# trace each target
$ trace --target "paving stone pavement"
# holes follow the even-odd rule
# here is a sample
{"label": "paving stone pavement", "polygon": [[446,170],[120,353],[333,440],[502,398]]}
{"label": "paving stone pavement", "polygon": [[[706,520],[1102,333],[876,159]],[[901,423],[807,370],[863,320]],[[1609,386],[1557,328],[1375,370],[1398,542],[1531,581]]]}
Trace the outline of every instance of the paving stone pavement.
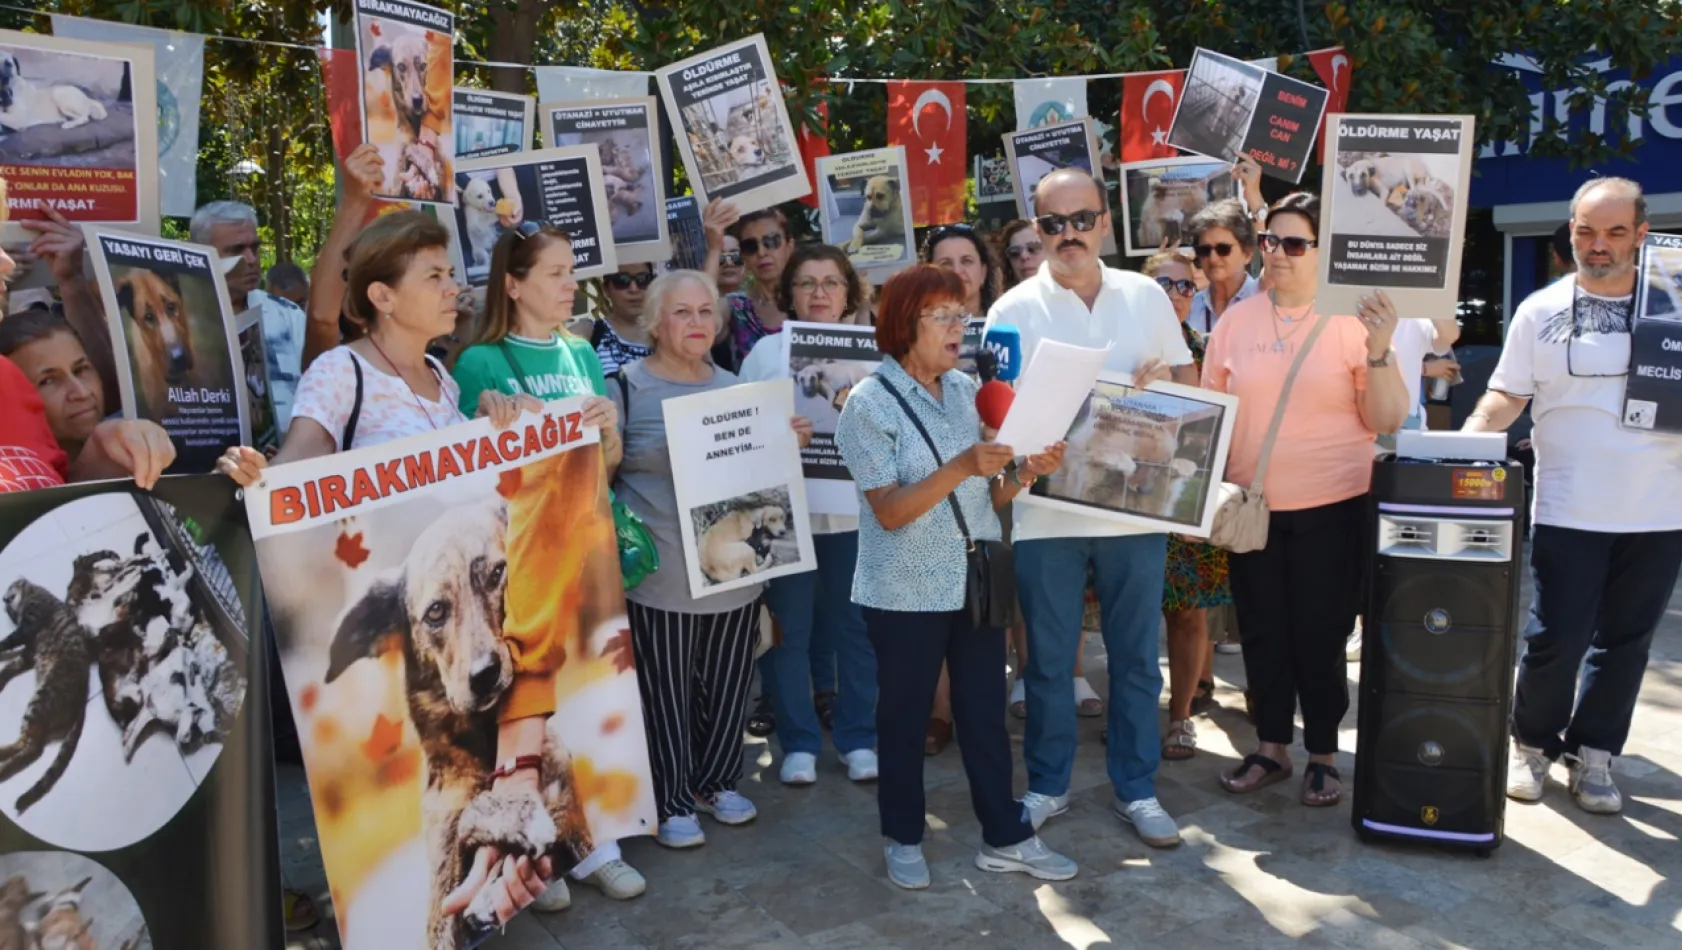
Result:
{"label": "paving stone pavement", "polygon": [[[1531,950],[1542,947],[1682,948],[1682,601],[1678,596],[1655,643],[1630,741],[1614,770],[1627,804],[1619,817],[1589,816],[1570,804],[1560,766],[1540,804],[1508,803],[1505,842],[1490,859],[1426,847],[1361,844],[1351,831],[1347,801],[1332,809],[1307,809],[1294,802],[1295,780],[1240,798],[1222,792],[1216,774],[1233,765],[1254,739],[1242,713],[1240,657],[1216,656],[1220,710],[1199,722],[1199,753],[1189,761],[1163,763],[1158,798],[1184,829],[1184,845],[1165,852],[1146,847],[1112,813],[1097,720],[1082,720],[1071,810],[1044,827],[1045,841],[1080,862],[1080,876],[1059,885],[980,871],[971,862],[980,842],[956,746],[927,762],[929,832],[924,843],[935,884],[923,893],[897,890],[884,878],[872,787],[852,785],[831,751],[821,758],[818,785],[794,790],[777,783],[775,746],[749,739],[742,791],[759,806],[759,820],[746,828],[725,828],[702,818],[709,842],[695,852],[667,852],[646,838],[626,841],[626,858],[650,880],[647,895],[621,904],[575,883],[573,908],[555,915],[521,914],[485,950],[794,950],[983,950],[987,948],[1380,948],[1384,950]],[[326,906],[326,890],[302,771],[286,766],[279,777],[283,876]],[[329,920],[289,945],[300,950],[338,948],[334,924]],[[1356,716],[1352,708],[1340,737],[1339,770],[1352,778]],[[1087,674],[1104,693],[1102,644],[1090,634]],[[1010,721],[1020,764],[1021,723]],[[1299,743],[1292,751],[1298,765],[1307,760]]]}

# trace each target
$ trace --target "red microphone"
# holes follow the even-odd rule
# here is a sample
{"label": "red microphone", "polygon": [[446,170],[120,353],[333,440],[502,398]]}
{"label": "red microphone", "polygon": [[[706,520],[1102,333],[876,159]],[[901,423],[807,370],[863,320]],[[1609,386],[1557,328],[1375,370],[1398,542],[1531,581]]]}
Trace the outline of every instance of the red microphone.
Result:
{"label": "red microphone", "polygon": [[995,379],[984,383],[979,389],[975,402],[978,413],[983,424],[995,430],[1001,427],[1013,402],[1015,393],[1013,388],[1007,383]]}

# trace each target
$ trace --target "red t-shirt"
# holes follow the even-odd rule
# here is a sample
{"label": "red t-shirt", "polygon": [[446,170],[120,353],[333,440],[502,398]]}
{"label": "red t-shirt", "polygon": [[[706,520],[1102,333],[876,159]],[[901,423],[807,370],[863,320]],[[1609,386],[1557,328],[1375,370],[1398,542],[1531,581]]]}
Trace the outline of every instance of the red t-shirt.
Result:
{"label": "red t-shirt", "polygon": [[37,391],[20,369],[6,357],[0,355],[0,492],[29,490],[64,485],[68,474],[68,458],[56,442],[46,418],[43,403]]}

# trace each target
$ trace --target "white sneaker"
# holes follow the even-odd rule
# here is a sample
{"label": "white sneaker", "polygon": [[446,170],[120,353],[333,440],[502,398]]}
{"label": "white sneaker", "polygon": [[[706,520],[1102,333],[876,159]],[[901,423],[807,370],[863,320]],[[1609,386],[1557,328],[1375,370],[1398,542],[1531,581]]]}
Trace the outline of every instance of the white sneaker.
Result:
{"label": "white sneaker", "polygon": [[1523,745],[1513,738],[1510,742],[1510,751],[1506,792],[1507,796],[1516,800],[1531,802],[1540,800],[1543,795],[1544,784],[1551,764],[1540,749]]}
{"label": "white sneaker", "polygon": [[890,882],[901,888],[915,890],[926,889],[930,884],[929,870],[920,845],[905,845],[891,842],[884,846],[885,861]]}
{"label": "white sneaker", "polygon": [[608,897],[617,900],[627,900],[643,894],[646,889],[646,880],[638,871],[622,860],[614,860],[607,863],[582,879],[586,883],[591,884]]}
{"label": "white sneaker", "polygon": [[1078,869],[1074,861],[1048,848],[1038,837],[1034,836],[1016,845],[1003,848],[983,847],[975,859],[976,866],[983,870],[997,873],[1012,872],[1024,872],[1037,879],[1051,881],[1066,881],[1076,876]]}
{"label": "white sneaker", "polygon": [[1353,629],[1346,641],[1346,662],[1360,662],[1363,640],[1363,630],[1361,618],[1357,618]]}
{"label": "white sneaker", "polygon": [[1064,814],[1069,808],[1069,795],[1050,796],[1029,790],[1022,799],[1025,815],[1036,832],[1049,818]]}
{"label": "white sneaker", "polygon": [[878,756],[872,749],[864,748],[839,755],[841,762],[847,767],[849,779],[855,782],[867,782],[877,780],[879,772]]}
{"label": "white sneaker", "polygon": [[661,823],[656,836],[657,843],[668,848],[683,849],[698,847],[705,843],[705,837],[697,817],[692,814],[671,817]]}
{"label": "white sneaker", "polygon": [[568,886],[564,877],[557,877],[533,903],[532,907],[535,911],[543,913],[557,913],[569,909],[572,903]]}
{"label": "white sneaker", "polygon": [[1618,814],[1622,806],[1621,795],[1611,776],[1611,755],[1608,751],[1582,746],[1576,755],[1566,756],[1570,766],[1570,788],[1573,799],[1580,808],[1587,812],[1595,814]]}
{"label": "white sneaker", "polygon": [[816,756],[805,752],[793,752],[786,754],[780,769],[780,779],[783,784],[794,786],[802,786],[814,784],[817,778],[816,769]]}
{"label": "white sneaker", "polygon": [[724,790],[709,798],[698,795],[696,802],[698,810],[708,814],[721,823],[728,825],[744,825],[754,820],[757,816],[757,811],[753,803],[734,790]]}
{"label": "white sneaker", "polygon": [[1160,805],[1155,797],[1129,802],[1117,802],[1116,809],[1118,816],[1132,825],[1142,841],[1155,848],[1170,848],[1181,844],[1181,836],[1175,821]]}

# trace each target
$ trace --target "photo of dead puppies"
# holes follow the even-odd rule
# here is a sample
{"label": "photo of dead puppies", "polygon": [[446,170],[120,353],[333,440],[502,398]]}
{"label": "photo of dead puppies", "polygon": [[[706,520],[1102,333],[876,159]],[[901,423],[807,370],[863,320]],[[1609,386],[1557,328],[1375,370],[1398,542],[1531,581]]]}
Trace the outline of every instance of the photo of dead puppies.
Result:
{"label": "photo of dead puppies", "polygon": [[1234,196],[1236,192],[1229,165],[1217,162],[1172,161],[1125,166],[1123,170],[1123,193],[1127,222],[1127,252],[1129,256],[1149,256],[1166,242],[1172,247],[1192,240],[1186,226],[1195,214],[1211,203]]}
{"label": "photo of dead puppies", "polygon": [[[607,205],[614,244],[621,245],[659,241],[661,223],[665,210],[653,169],[650,124],[655,122],[652,105],[639,107],[603,107],[600,111],[635,110],[637,126],[593,131],[555,131],[550,147],[586,145],[598,148],[604,183],[603,197]],[[567,121],[564,111],[551,120],[559,124]]]}
{"label": "photo of dead puppies", "polygon": [[841,410],[852,388],[876,370],[879,364],[868,361],[839,360],[826,358],[816,359],[795,356],[790,361],[795,387],[795,414],[812,420],[815,433],[830,434],[834,432]]}
{"label": "photo of dead puppies", "polygon": [[[53,167],[114,169],[132,173],[136,170],[135,120],[129,64],[124,60],[57,51],[0,45],[0,164]],[[66,191],[49,196],[54,207],[73,220],[98,220],[91,212],[95,201]],[[41,216],[14,205],[13,216]]]}
{"label": "photo of dead puppies", "polygon": [[[160,422],[180,414],[184,407],[227,406],[230,415],[237,415],[237,401],[232,396],[236,380],[216,286],[208,273],[176,270],[165,266],[127,266],[113,262],[111,272],[119,318],[127,347],[138,416]],[[222,394],[222,398],[206,398],[206,391]]]}
{"label": "photo of dead puppies", "polygon": [[1456,155],[1352,151],[1340,151],[1336,157],[1338,181],[1332,211],[1332,230],[1336,233],[1374,236],[1448,238],[1452,232],[1458,164]]}
{"label": "photo of dead puppies", "polygon": [[362,52],[364,123],[363,136],[380,149],[386,176],[380,197],[428,202],[450,202],[453,197],[454,132],[452,127],[453,77],[452,35],[391,19],[360,14],[360,48]]}
{"label": "photo of dead puppies", "polygon": [[1241,154],[1267,73],[1259,66],[1200,49],[1196,53],[1187,74],[1178,108],[1168,138],[1168,144],[1231,164]]}
{"label": "photo of dead puppies", "polygon": [[682,123],[701,176],[705,192],[710,195],[725,187],[764,177],[800,162],[800,155],[790,133],[781,122],[778,97],[781,93],[772,82],[760,80],[684,106],[681,111]]}
{"label": "photo of dead puppies", "polygon": [[0,950],[151,950],[154,946],[142,912],[131,892],[116,875],[88,857],[68,852],[26,851],[0,855]]}
{"label": "photo of dead puppies", "polygon": [[807,527],[794,523],[788,486],[780,486],[693,508],[689,514],[693,524],[701,573],[710,586],[740,579],[780,566],[798,563],[800,559],[796,532]]}
{"label": "photo of dead puppies", "polygon": [[[244,704],[246,694],[244,613],[217,549],[200,544],[175,509],[146,495],[114,493],[77,499],[44,514],[13,539],[6,552],[30,551],[30,559],[0,573],[0,811],[39,838],[70,849],[107,850],[142,840],[184,806],[217,759]],[[125,808],[109,816],[87,804],[115,788],[124,788]]]}

